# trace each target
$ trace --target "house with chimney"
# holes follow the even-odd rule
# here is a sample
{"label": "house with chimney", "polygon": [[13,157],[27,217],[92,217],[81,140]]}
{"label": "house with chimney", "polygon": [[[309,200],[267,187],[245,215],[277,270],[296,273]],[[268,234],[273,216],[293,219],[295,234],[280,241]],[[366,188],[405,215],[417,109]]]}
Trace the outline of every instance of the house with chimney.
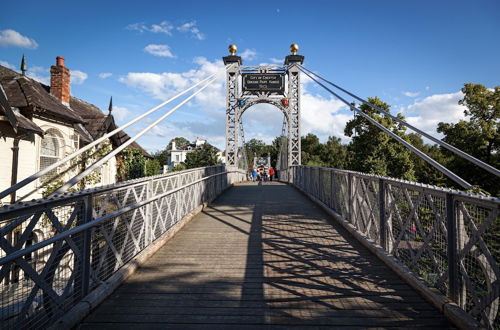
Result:
{"label": "house with chimney", "polygon": [[[2,169],[0,173],[0,191],[47,167],[92,141],[117,128],[112,112],[112,103],[107,114],[97,107],[70,94],[71,73],[65,62],[63,57],[57,56],[55,65],[50,68],[50,87],[26,76],[26,65],[23,57],[20,73],[0,65],[0,162]],[[24,200],[29,200],[42,197],[44,181],[47,177],[42,177],[1,200],[0,205],[10,204]],[[100,169],[100,180],[94,185],[109,184],[116,182],[117,167],[121,158],[117,156]],[[111,149],[118,147],[130,138],[125,132],[121,131],[106,141]],[[68,179],[77,173],[69,171],[59,176],[63,180]],[[130,147],[139,149],[146,156],[150,156],[134,141]],[[48,173],[53,177],[60,173]]]}
{"label": "house with chimney", "polygon": [[[167,159],[167,164],[165,164],[163,170],[164,173],[185,162],[186,158],[189,153],[194,152],[200,149],[207,141],[198,137],[194,142],[186,145],[181,146],[177,146],[175,140],[172,140],[171,145],[171,149],[169,155]],[[225,163],[225,158],[223,152],[217,149],[217,158],[220,163]]]}

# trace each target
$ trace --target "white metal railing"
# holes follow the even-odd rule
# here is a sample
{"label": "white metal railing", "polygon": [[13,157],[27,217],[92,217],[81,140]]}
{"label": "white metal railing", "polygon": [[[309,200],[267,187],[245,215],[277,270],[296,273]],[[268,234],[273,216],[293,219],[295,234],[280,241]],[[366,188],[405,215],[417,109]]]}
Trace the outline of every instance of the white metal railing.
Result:
{"label": "white metal railing", "polygon": [[475,195],[418,183],[350,171],[322,167],[302,166],[295,166],[280,174],[280,180],[288,181],[316,199],[335,212],[345,221],[349,223],[368,240],[381,247],[410,269],[416,277],[423,281],[427,286],[436,288],[489,329],[500,329],[499,313],[500,291],[500,222],[499,215],[500,199]]}
{"label": "white metal railing", "polygon": [[112,185],[1,208],[0,215],[0,329],[12,329],[47,328],[147,247],[175,227],[183,217],[199,206],[214,199],[226,188],[235,182],[245,180],[246,172],[235,168],[227,169],[223,166],[212,166],[133,180]]}

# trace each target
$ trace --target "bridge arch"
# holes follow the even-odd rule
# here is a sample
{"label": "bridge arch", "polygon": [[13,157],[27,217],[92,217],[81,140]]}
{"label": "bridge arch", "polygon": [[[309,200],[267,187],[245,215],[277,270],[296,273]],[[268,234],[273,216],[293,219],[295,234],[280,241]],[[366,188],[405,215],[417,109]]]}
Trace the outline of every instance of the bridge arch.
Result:
{"label": "bridge arch", "polygon": [[280,110],[284,115],[287,121],[288,121],[288,112],[286,108],[279,102],[277,100],[271,99],[264,97],[259,97],[261,98],[249,100],[247,103],[246,101],[244,106],[239,109],[241,109],[238,115],[238,116],[237,120],[241,120],[242,116],[246,110],[247,110],[253,106],[259,104],[268,104],[274,106]]}
{"label": "bridge arch", "polygon": [[[238,138],[242,115],[247,109],[256,104],[263,103],[274,105],[285,114],[287,129],[287,154],[288,166],[301,165],[300,126],[300,70],[297,64],[302,64],[305,57],[295,54],[299,46],[291,45],[292,55],[286,56],[284,65],[243,66],[241,57],[235,56],[236,46],[232,45],[228,48],[232,54],[223,58],[226,69],[226,100],[227,104],[226,111],[226,165],[233,166],[238,164]],[[288,86],[285,90],[285,80]]]}

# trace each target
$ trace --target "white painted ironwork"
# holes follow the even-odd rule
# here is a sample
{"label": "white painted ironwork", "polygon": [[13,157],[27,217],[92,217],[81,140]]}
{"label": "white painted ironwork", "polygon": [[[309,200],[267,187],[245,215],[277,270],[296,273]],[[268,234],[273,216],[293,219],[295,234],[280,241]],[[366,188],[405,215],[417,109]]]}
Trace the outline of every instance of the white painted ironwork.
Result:
{"label": "white painted ironwork", "polygon": [[[282,126],[282,130],[281,134],[279,138],[279,149],[277,159],[276,168],[278,171],[284,170],[288,168],[288,144],[287,140],[288,133],[287,135],[288,127],[287,118],[285,114],[284,116]],[[279,171],[278,174],[279,179],[279,175]]]}
{"label": "white painted ironwork", "polygon": [[[214,166],[143,178],[112,185],[6,207],[0,209],[0,329],[46,328],[108,279],[119,269],[145,248],[174,228],[184,216],[202,204],[212,200],[233,183],[245,179],[245,172],[239,169]],[[40,227],[52,228],[51,235],[37,242],[33,242],[33,236]]]}
{"label": "white painted ironwork", "polygon": [[475,195],[418,183],[350,171],[329,168],[306,166],[295,166],[288,170],[288,180],[308,194],[316,198],[353,226],[368,240],[380,246],[395,257],[428,286],[436,288],[455,302],[488,329],[497,329],[500,325],[499,311],[500,297],[500,247],[499,243],[500,199]]}
{"label": "white painted ironwork", "polygon": [[[227,65],[226,70],[226,83],[227,87],[226,96],[227,103],[226,116],[226,163],[229,165],[238,165],[238,159],[237,149],[238,143],[238,131],[237,126],[244,112],[255,104],[264,103],[273,105],[283,112],[287,120],[288,126],[288,154],[287,158],[289,166],[301,164],[300,129],[300,71],[297,65],[275,66],[243,66],[238,63],[232,63]],[[243,92],[239,85],[242,73],[277,73],[286,74],[288,81],[288,85],[284,95],[278,94],[274,92],[263,92],[255,93]],[[282,99],[287,98],[288,105],[283,105]]]}

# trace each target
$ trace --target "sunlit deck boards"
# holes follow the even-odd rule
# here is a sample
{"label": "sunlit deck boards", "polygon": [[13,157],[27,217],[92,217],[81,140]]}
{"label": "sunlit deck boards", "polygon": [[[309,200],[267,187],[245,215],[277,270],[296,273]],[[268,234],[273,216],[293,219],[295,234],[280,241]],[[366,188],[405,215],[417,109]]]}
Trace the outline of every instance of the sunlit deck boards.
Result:
{"label": "sunlit deck boards", "polygon": [[412,327],[441,328],[450,326],[444,317],[339,226],[330,220],[322,210],[293,188],[286,185],[273,183],[261,185],[237,185],[225,193],[184,228],[108,299],[83,321],[80,328],[126,328],[141,329],[145,328],[214,329],[285,328],[293,326],[301,328],[333,328],[338,327],[361,328]]}

